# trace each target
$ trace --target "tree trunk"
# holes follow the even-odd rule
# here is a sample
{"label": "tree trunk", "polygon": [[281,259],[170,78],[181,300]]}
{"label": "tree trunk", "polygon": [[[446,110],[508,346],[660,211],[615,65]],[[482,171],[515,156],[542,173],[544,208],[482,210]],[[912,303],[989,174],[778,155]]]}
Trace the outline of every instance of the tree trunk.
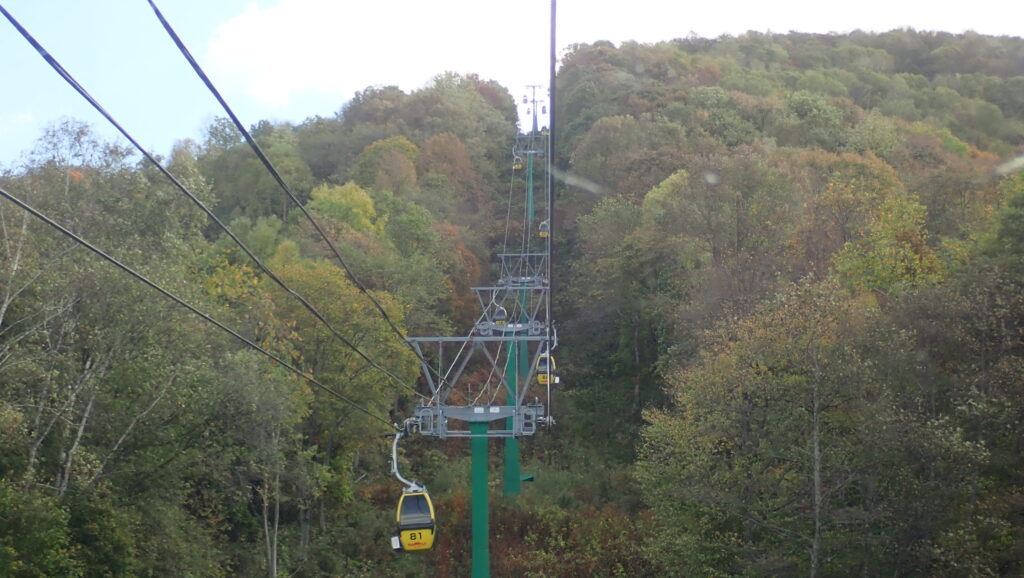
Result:
{"label": "tree trunk", "polygon": [[276,518],[277,510],[277,504],[274,505],[274,517],[273,528],[271,524],[270,503],[272,499],[271,494],[273,490],[275,498],[277,494],[276,490],[268,487],[271,483],[269,479],[265,479],[263,484],[259,492],[261,499],[261,513],[265,541],[265,551],[267,563],[268,577],[273,578],[277,577],[277,522]]}
{"label": "tree trunk", "polygon": [[[322,496],[317,499],[318,511],[318,520],[321,533],[322,532],[326,532],[327,528],[326,503]],[[324,464],[325,466],[329,466],[333,458],[333,440],[328,436],[327,444],[325,449]]]}
{"label": "tree trunk", "polygon": [[[2,299],[0,299],[0,325],[2,323],[9,307],[20,292],[14,289],[14,279],[20,267],[23,246],[27,237],[29,213],[23,212],[20,228],[17,232],[16,239],[12,239],[12,235],[7,228],[7,221],[3,217],[2,205],[0,207],[0,224],[3,234],[3,245],[8,266],[6,272]],[[29,286],[26,284],[23,288]]]}
{"label": "tree trunk", "polygon": [[71,447],[67,450],[65,459],[57,476],[57,496],[63,497],[67,489],[71,475],[74,458],[89,420],[96,396],[95,389],[90,396],[89,400],[78,425],[76,435]]}
{"label": "tree trunk", "polygon": [[311,525],[311,519],[312,515],[311,510],[307,507],[302,507],[299,511],[300,533],[300,541],[299,548],[303,559],[306,559],[309,546]]}
{"label": "tree trunk", "polygon": [[275,578],[278,573],[277,563],[280,508],[280,489],[279,491],[281,465],[276,460],[276,452],[279,440],[279,434],[275,430],[270,438],[271,455],[269,457],[270,466],[273,470],[273,476],[265,476],[260,489],[262,520],[265,542],[268,576]]}
{"label": "tree trunk", "polygon": [[273,564],[271,576],[277,576],[277,565],[278,543],[280,515],[280,467],[274,474],[274,501],[273,524],[272,555]]}
{"label": "tree trunk", "polygon": [[636,313],[634,317],[634,353],[635,373],[633,379],[633,401],[632,408],[634,414],[639,414],[641,406],[640,385],[640,374],[641,376],[640,361],[639,334],[640,328],[640,314]]}
{"label": "tree trunk", "polygon": [[816,366],[812,390],[813,394],[812,409],[812,452],[813,486],[812,492],[814,524],[814,529],[811,546],[810,565],[810,577],[815,578],[818,570],[820,553],[820,544],[822,513],[822,456],[820,440],[820,415],[821,409],[820,374]]}
{"label": "tree trunk", "polygon": [[[49,399],[53,391],[51,379],[47,378],[43,389],[36,403],[36,412],[33,418],[33,424],[30,430],[31,438],[29,442],[26,470],[23,482],[26,488],[35,482],[35,470],[39,449],[59,420],[63,419],[64,415],[72,413],[79,394],[93,377],[95,365],[91,357],[84,362],[84,370],[75,384],[69,388],[68,398],[60,409],[49,404]],[[91,409],[94,393],[86,412],[86,419]],[[51,413],[44,426],[43,413]],[[61,455],[61,468],[66,461],[66,455]],[[55,487],[62,486],[59,479]],[[57,471],[58,479],[61,475],[61,471]]]}
{"label": "tree trunk", "polygon": [[44,431],[40,432],[44,410],[47,407],[44,400],[49,399],[52,381],[47,377],[44,381],[43,387],[29,431],[30,440],[27,454],[26,469],[23,479],[23,483],[26,488],[35,482],[35,467],[39,448],[42,442],[55,422],[56,418],[51,418]]}

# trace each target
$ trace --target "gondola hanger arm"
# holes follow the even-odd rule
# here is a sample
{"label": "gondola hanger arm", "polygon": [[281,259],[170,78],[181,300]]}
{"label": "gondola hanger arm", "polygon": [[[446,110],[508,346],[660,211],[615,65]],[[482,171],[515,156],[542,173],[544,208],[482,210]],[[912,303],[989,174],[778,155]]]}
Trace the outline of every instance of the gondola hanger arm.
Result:
{"label": "gondola hanger arm", "polygon": [[405,492],[421,492],[425,491],[425,487],[417,482],[411,481],[401,475],[399,471],[397,449],[400,439],[408,433],[410,426],[410,422],[415,421],[413,417],[405,421],[402,428],[394,434],[394,439],[392,445],[392,472],[395,476],[405,487]]}

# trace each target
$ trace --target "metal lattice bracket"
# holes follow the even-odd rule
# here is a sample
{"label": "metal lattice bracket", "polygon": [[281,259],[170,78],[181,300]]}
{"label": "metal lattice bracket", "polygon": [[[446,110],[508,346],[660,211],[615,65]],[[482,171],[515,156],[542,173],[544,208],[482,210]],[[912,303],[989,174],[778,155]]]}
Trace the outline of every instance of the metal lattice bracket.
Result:
{"label": "metal lattice bracket", "polygon": [[457,429],[448,427],[452,421],[468,423],[492,422],[505,420],[505,428],[490,428],[484,437],[504,438],[529,436],[536,433],[538,424],[544,419],[545,409],[540,403],[516,406],[499,405],[483,406],[419,406],[416,411],[416,418],[419,423],[419,430],[421,434],[444,439],[454,437],[482,437],[478,434],[471,434],[469,429]]}
{"label": "metal lattice bracket", "polygon": [[547,253],[523,253],[519,254],[498,254],[501,268],[498,285],[511,285],[517,288],[530,288],[534,286],[547,286],[548,266],[549,259]]}
{"label": "metal lattice bracket", "polygon": [[546,156],[548,145],[548,136],[545,134],[532,134],[530,135],[519,135],[516,139],[513,151],[514,155],[521,157],[528,155]]}

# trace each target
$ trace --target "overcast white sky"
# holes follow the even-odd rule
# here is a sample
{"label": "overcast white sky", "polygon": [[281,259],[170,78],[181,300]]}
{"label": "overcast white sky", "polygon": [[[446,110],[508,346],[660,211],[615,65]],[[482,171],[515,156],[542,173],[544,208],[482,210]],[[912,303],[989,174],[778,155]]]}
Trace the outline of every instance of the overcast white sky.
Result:
{"label": "overcast white sky", "polygon": [[[547,84],[548,72],[550,1],[416,0],[154,0],[244,122],[251,124],[263,119],[299,122],[310,116],[332,116],[357,91],[372,85],[397,85],[408,92],[423,86],[441,72],[475,73],[505,85],[518,98],[530,84]],[[178,138],[200,138],[207,122],[222,112],[163,31],[145,0],[0,0],[2,4],[143,144],[164,155]],[[1023,8],[1009,0],[981,0],[953,3],[917,0],[866,0],[825,4],[808,0],[685,2],[666,0],[558,0],[558,47],[597,40],[654,42],[695,34],[706,37],[757,31],[846,32],[856,29],[879,32],[900,28],[1024,36]],[[0,165],[13,166],[47,125],[66,115],[92,123],[100,134],[113,135],[106,122],[60,79],[5,19],[0,19]]]}

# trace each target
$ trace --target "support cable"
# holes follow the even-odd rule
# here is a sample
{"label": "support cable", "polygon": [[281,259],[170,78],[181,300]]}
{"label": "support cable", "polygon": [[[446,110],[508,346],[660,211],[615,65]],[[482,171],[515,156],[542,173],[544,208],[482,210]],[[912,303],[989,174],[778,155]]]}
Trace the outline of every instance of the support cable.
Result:
{"label": "support cable", "polygon": [[25,211],[117,267],[209,323],[213,324],[250,348],[268,357],[281,366],[333,396],[370,417],[390,427],[395,428],[393,423],[346,396],[321,383],[313,377],[243,336],[149,279],[101,250],[2,188],[0,188],[0,196],[4,197]]}
{"label": "support cable", "polygon": [[[491,384],[500,365],[502,352],[503,347],[499,344],[493,363],[487,378],[482,382],[483,384],[479,393],[474,398],[470,405],[477,405],[479,401],[486,392],[491,389],[495,389],[495,387]],[[501,371],[501,375],[497,376],[502,381],[498,382],[503,384],[505,376],[504,375],[504,371]],[[489,405],[493,405],[494,395],[492,399]],[[496,388],[500,391],[500,385]]]}
{"label": "support cable", "polygon": [[[501,367],[501,360],[502,352],[505,348],[503,343],[499,342],[487,377],[482,383],[481,389],[473,399],[470,405],[477,405],[481,399],[488,390],[495,390],[499,392],[505,381],[505,371]],[[491,385],[497,373],[499,386]],[[489,405],[493,405],[494,396],[493,395]]]}
{"label": "support cable", "polygon": [[166,177],[187,197],[205,213],[236,243],[257,266],[266,275],[285,291],[294,297],[313,315],[327,327],[332,334],[370,365],[390,378],[399,386],[409,390],[421,397],[426,397],[407,384],[400,378],[376,362],[353,343],[340,334],[308,301],[292,289],[279,278],[200,200],[193,194],[176,178],[149,152],[120,125],[85,88],[80,85],[62,66],[1,4],[0,11],[55,71],[100,113]]}
{"label": "support cable", "polygon": [[[507,393],[511,392],[506,380],[506,372],[502,371],[501,380],[498,385],[492,388],[492,394],[490,399],[487,405],[493,405],[496,401],[498,396],[503,390]],[[496,356],[496,360],[501,356]]]}
{"label": "support cable", "polygon": [[147,0],[164,28],[193,69],[223,108],[261,162],[289,198],[300,210],[329,247],[352,283],[371,301],[391,329],[413,352],[420,360],[424,361],[420,355],[408,340],[406,335],[399,329],[379,302],[355,275],[336,247],[319,224],[302,204],[252,136],[238,118],[172,27],[152,0]]}
{"label": "support cable", "polygon": [[443,375],[441,373],[441,367],[439,366],[436,372],[439,378],[439,382],[437,392],[430,400],[431,404],[435,402],[440,403],[440,398],[439,396],[445,383],[450,383],[449,378],[457,365],[460,358],[464,353],[470,338],[476,327],[485,316],[483,312],[478,318],[476,323],[472,326],[466,339],[462,344],[459,350],[452,359],[451,363]]}

